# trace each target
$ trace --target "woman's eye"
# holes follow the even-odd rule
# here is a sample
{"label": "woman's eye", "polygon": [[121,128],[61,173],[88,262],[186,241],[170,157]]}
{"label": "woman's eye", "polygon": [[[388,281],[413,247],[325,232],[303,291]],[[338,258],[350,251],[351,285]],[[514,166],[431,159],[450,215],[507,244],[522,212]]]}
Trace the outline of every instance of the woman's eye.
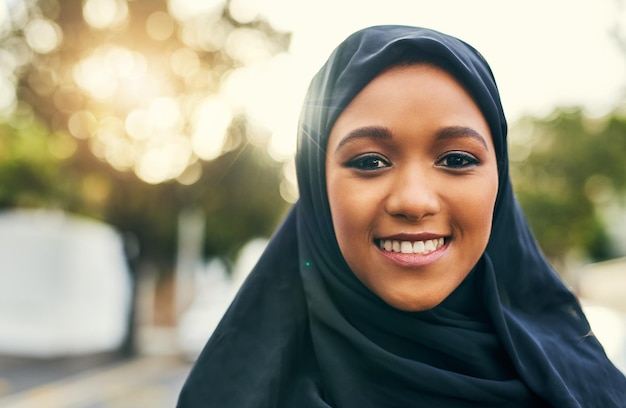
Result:
{"label": "woman's eye", "polygon": [[449,153],[439,159],[437,163],[438,165],[452,169],[461,169],[478,165],[480,162],[474,156],[464,153]]}
{"label": "woman's eye", "polygon": [[348,162],[346,166],[361,170],[375,170],[391,166],[390,163],[385,159],[380,156],[376,155],[364,155],[356,158]]}

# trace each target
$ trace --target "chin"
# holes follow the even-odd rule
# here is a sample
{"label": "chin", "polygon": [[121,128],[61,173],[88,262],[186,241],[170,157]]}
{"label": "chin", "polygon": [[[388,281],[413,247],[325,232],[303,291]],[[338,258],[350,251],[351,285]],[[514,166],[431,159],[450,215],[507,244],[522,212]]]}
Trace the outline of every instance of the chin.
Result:
{"label": "chin", "polygon": [[408,312],[420,312],[429,310],[439,305],[446,297],[433,297],[427,298],[421,297],[417,298],[404,296],[380,296],[385,302],[396,309]]}

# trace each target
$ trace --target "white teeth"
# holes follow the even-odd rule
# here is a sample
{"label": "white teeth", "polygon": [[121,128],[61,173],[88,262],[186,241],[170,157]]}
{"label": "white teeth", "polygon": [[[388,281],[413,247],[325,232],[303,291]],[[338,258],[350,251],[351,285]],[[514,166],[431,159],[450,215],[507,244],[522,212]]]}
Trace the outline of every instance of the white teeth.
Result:
{"label": "white teeth", "polygon": [[443,237],[439,238],[430,240],[410,242],[412,241],[383,240],[382,239],[379,243],[380,248],[388,251],[409,254],[427,254],[435,250],[440,248],[444,245],[445,241]]}
{"label": "white teeth", "polygon": [[430,252],[435,249],[435,244],[434,246],[433,240],[428,240],[424,242],[425,246],[425,250],[426,252]]}
{"label": "white teeth", "polygon": [[402,241],[400,244],[400,248],[402,253],[413,253],[413,246],[411,242],[407,241]]}

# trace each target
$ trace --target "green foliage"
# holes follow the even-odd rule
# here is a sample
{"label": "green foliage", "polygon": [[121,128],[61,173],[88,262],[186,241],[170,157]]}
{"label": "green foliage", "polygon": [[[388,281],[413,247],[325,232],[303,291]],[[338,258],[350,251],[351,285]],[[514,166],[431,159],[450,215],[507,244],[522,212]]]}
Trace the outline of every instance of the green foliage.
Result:
{"label": "green foliage", "polygon": [[57,162],[50,154],[47,148],[48,131],[38,123],[31,123],[19,128],[6,124],[0,125],[0,205],[5,207],[10,205],[27,206],[53,205],[58,202],[63,201],[64,193],[55,182],[58,178],[59,171]]}
{"label": "green foliage", "polygon": [[[17,107],[0,127],[0,207],[39,207],[59,209],[103,220],[138,240],[142,260],[159,265],[162,272],[170,273],[176,252],[179,214],[188,209],[201,210],[207,218],[206,255],[232,257],[251,238],[269,235],[288,206],[279,193],[283,165],[270,158],[263,143],[252,143],[246,116],[235,113],[220,156],[203,159],[190,148],[191,142],[181,144],[181,138],[191,140],[199,107],[209,98],[219,98],[222,82],[229,73],[248,64],[245,52],[224,46],[229,35],[256,39],[254,52],[266,58],[286,50],[290,35],[275,31],[262,17],[242,24],[229,14],[228,2],[207,14],[195,15],[189,20],[181,20],[170,14],[167,0],[140,0],[115,2],[126,15],[120,22],[104,27],[90,27],[83,12],[86,2],[79,0],[32,0],[21,14],[11,15],[11,31],[0,32],[0,51],[16,56],[11,79],[16,83]],[[154,101],[165,99],[181,113],[145,138],[130,134],[128,122],[132,112],[147,112]],[[181,170],[147,182],[139,170],[141,161],[156,150],[183,161]],[[58,48],[38,53],[24,28],[33,19],[48,21],[62,33]],[[102,86],[102,67],[97,64],[85,65],[95,71],[79,70],[82,62],[106,52],[105,63],[117,58],[111,82],[96,91],[80,82],[78,72],[91,84]],[[177,156],[167,154],[178,146],[188,148]],[[221,140],[208,129],[200,136]],[[161,163],[152,159],[152,168],[158,171]],[[195,173],[194,177],[183,180],[186,172]],[[158,113],[166,116],[172,110],[162,109]],[[216,46],[215,38],[222,38],[221,46]],[[155,34],[146,29],[150,24]]]}
{"label": "green foliage", "polygon": [[616,255],[614,246],[610,241],[603,219],[602,209],[612,201],[622,197],[626,188],[626,118],[617,111],[602,119],[588,118],[581,109],[559,109],[546,119],[524,118],[511,129],[511,157],[519,159],[511,162],[511,173],[517,195],[540,245],[549,258],[560,261],[572,251],[596,261],[606,259]]}
{"label": "green foliage", "polygon": [[94,157],[85,146],[70,158],[59,159],[50,154],[48,142],[52,135],[46,132],[46,128],[35,122],[24,128],[14,128],[7,124],[0,126],[0,208],[19,207],[42,208],[56,208],[106,221],[138,239],[144,259],[166,266],[172,263],[175,253],[179,213],[187,208],[201,209],[207,216],[207,233],[205,250],[207,254],[231,257],[252,237],[270,235],[288,204],[280,197],[279,186],[282,179],[282,165],[272,160],[263,147],[244,142],[215,160],[202,163],[202,176],[194,185],[183,185],[174,181],[153,185],[142,182],[131,173],[117,171]]}

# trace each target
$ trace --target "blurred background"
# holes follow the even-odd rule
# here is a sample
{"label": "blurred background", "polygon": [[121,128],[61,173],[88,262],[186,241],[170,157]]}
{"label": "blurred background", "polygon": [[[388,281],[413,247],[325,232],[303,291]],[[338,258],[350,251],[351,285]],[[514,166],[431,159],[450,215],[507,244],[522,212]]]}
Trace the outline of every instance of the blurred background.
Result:
{"label": "blurred background", "polygon": [[279,221],[298,196],[293,161],[297,120],[308,82],[336,45],[354,30],[370,25],[389,23],[425,26],[459,36],[481,50],[495,71],[509,121],[511,170],[517,194],[539,242],[555,269],[580,297],[596,333],[619,368],[626,370],[626,2],[622,0],[567,0],[521,2],[390,0],[367,6],[355,0],[306,2],[281,0],[0,0],[0,407],[171,407],[190,367]]}

